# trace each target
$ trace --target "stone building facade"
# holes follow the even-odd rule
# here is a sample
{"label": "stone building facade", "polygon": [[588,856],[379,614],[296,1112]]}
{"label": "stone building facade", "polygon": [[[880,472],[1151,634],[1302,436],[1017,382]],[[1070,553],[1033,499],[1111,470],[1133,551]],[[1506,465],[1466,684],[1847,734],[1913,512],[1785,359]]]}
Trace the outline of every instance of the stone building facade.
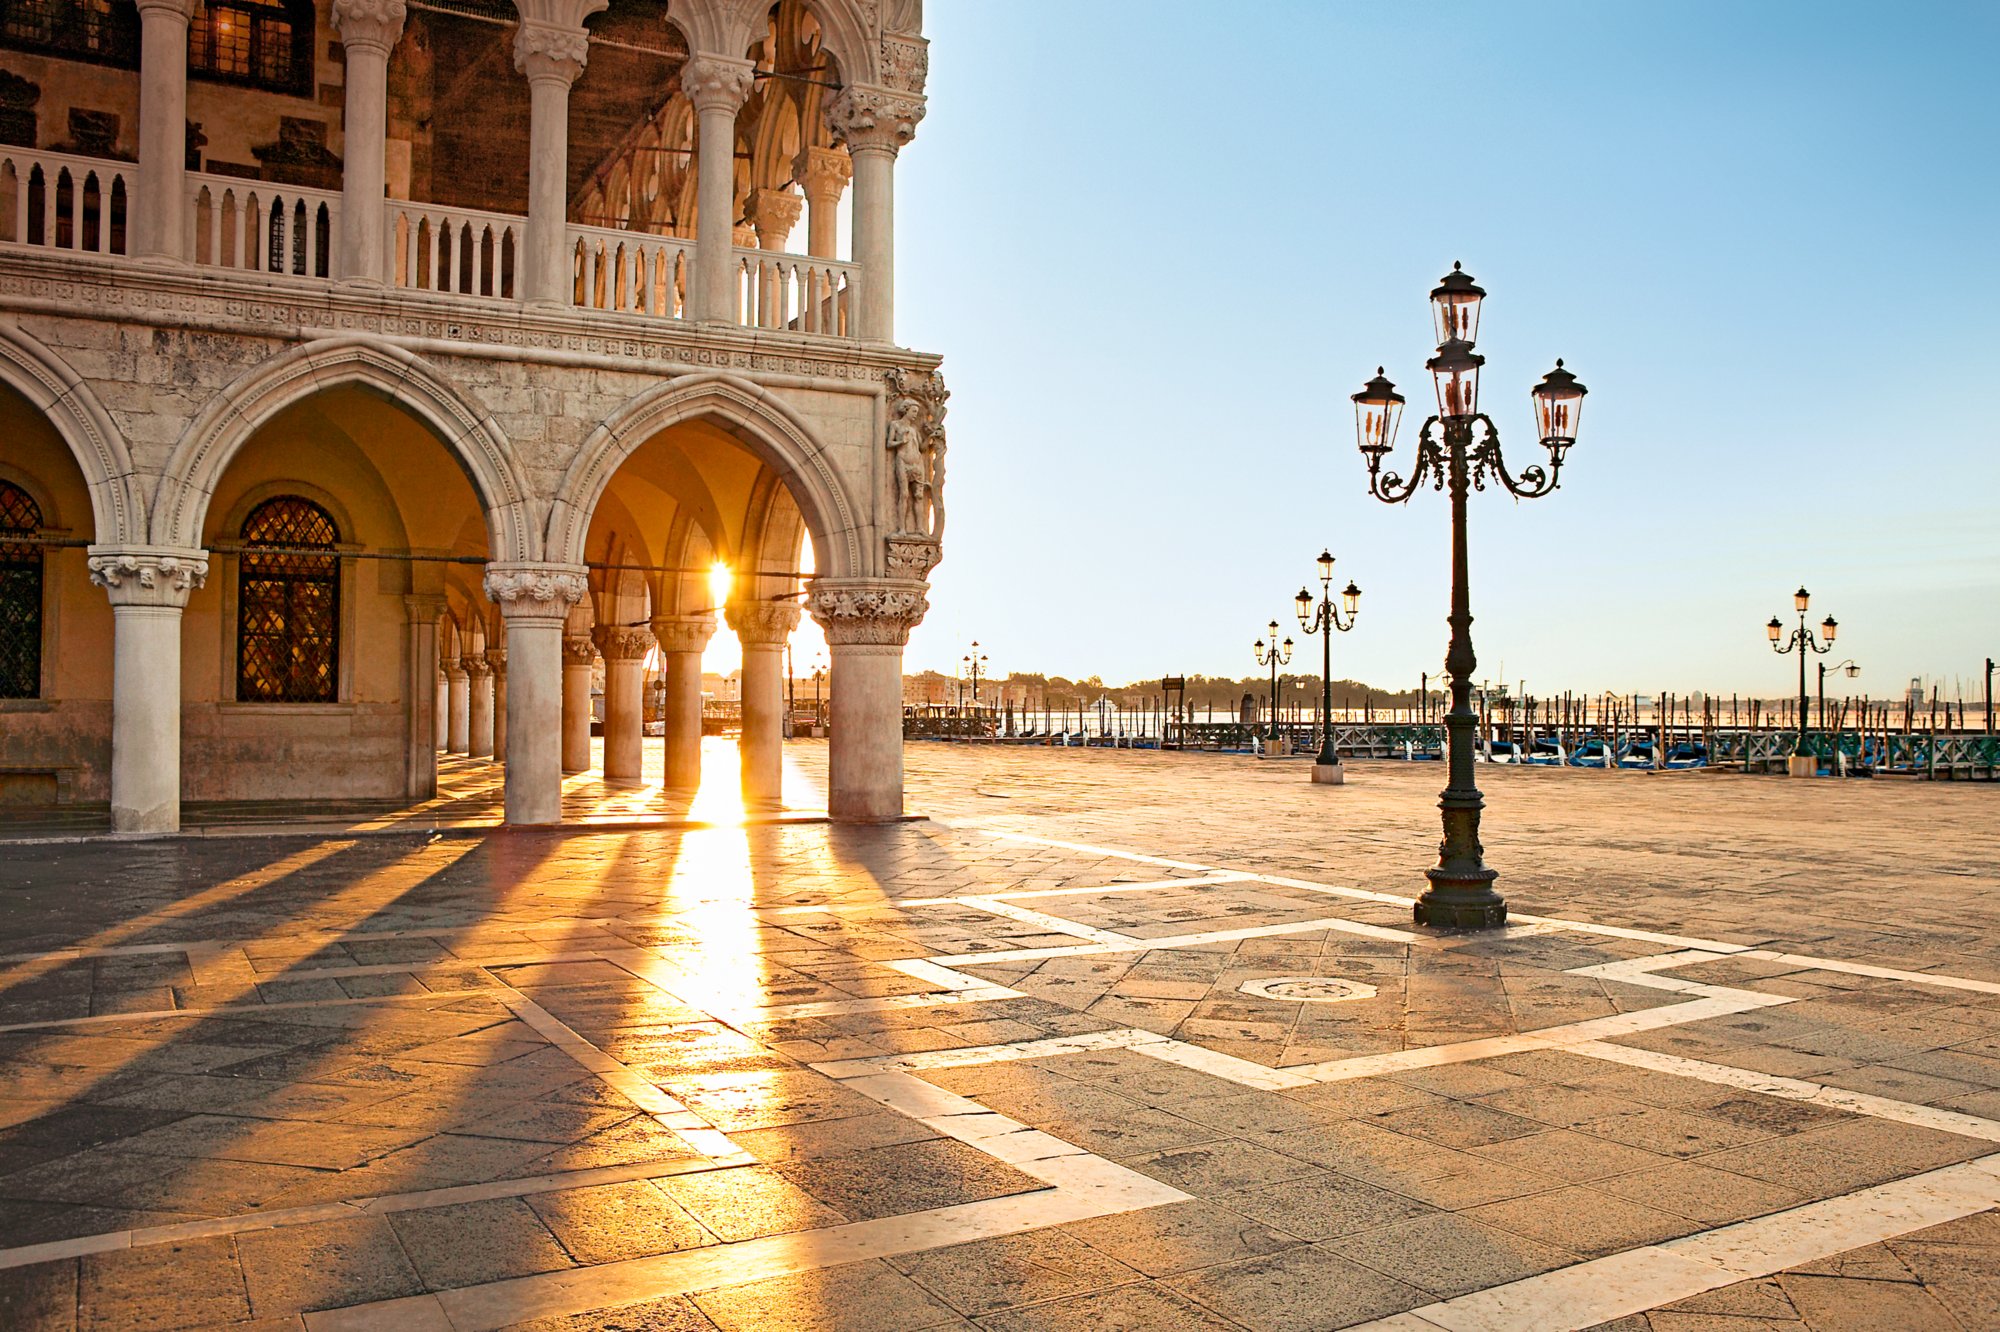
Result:
{"label": "stone building facade", "polygon": [[[174,830],[181,801],[292,797],[421,800],[435,794],[439,749],[501,758],[510,822],[558,821],[562,775],[590,763],[590,677],[603,663],[606,777],[639,776],[642,661],[656,647],[665,670],[668,781],[699,776],[700,654],[721,622],[743,642],[743,786],[758,800],[779,795],[782,646],[804,611],[825,628],[831,660],[830,811],[870,821],[901,815],[900,657],[942,546],[945,396],[937,359],[894,342],[893,169],[924,113],[925,48],[918,0],[147,0],[91,5],[21,0],[0,31],[0,408],[0,798],[109,801],[118,830]],[[727,598],[711,594],[715,564],[732,570]]]}

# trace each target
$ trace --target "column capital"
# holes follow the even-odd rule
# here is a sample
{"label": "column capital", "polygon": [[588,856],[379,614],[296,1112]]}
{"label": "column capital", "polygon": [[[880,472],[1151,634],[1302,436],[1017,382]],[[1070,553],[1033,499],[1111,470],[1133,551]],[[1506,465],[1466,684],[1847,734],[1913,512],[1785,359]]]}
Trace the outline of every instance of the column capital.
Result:
{"label": "column capital", "polygon": [[496,677],[504,677],[506,673],[507,651],[503,648],[488,648],[485,653],[485,660]]}
{"label": "column capital", "polygon": [[344,47],[350,51],[361,49],[374,50],[386,56],[396,44],[402,33],[407,14],[405,0],[333,0],[331,14],[333,24]]}
{"label": "column capital", "polygon": [[191,21],[195,0],[137,0],[136,6],[143,18],[156,14],[177,19],[184,24]]}
{"label": "column capital", "polygon": [[645,628],[601,625],[593,629],[591,637],[594,645],[608,663],[643,659],[654,643],[650,634]]}
{"label": "column capital", "polygon": [[406,611],[406,618],[409,623],[416,624],[434,621],[440,618],[447,608],[446,598],[439,594],[405,594],[403,599]]}
{"label": "column capital", "polygon": [[926,100],[920,95],[891,88],[849,85],[828,104],[828,121],[836,140],[846,145],[851,152],[883,151],[894,154],[914,137],[916,127],[926,113]]}
{"label": "column capital", "polygon": [[696,53],[685,62],[680,72],[681,86],[698,114],[714,111],[736,112],[747,99],[754,85],[755,66],[749,60],[733,59],[706,53]]}
{"label": "column capital", "polygon": [[777,646],[786,642],[799,623],[802,608],[794,602],[761,602],[730,602],[725,607],[726,621],[744,646]]}
{"label": "column capital", "polygon": [[922,620],[928,609],[926,583],[905,580],[816,578],[810,583],[807,605],[831,645],[905,645],[911,629]]}
{"label": "column capital", "polygon": [[842,149],[816,146],[804,149],[794,161],[794,171],[803,188],[805,197],[816,205],[837,203],[852,178],[853,166],[850,156]]}
{"label": "column capital", "polygon": [[118,547],[91,545],[87,551],[90,580],[106,591],[112,605],[184,608],[191,592],[205,584],[208,567],[207,550],[141,546]]}
{"label": "column capital", "polygon": [[566,89],[581,76],[588,60],[588,33],[584,28],[528,19],[524,17],[517,31],[514,47],[515,67],[533,83],[546,81],[559,82]]}
{"label": "column capital", "polygon": [[766,250],[781,251],[798,221],[804,206],[804,197],[782,190],[761,189],[752,194],[750,212],[759,245]]}
{"label": "column capital", "polygon": [[469,679],[469,672],[466,667],[465,658],[449,658],[444,661],[442,668],[444,674],[450,683],[455,684]]}
{"label": "column capital", "polygon": [[712,616],[685,617],[659,618],[651,622],[651,631],[663,654],[672,653],[702,653],[716,630],[716,622]]}
{"label": "column capital", "polygon": [[566,667],[571,666],[591,667],[594,663],[597,655],[596,645],[589,635],[564,635],[562,642],[562,652],[563,662]]}
{"label": "column capital", "polygon": [[497,605],[506,619],[552,619],[559,624],[587,590],[587,572],[583,567],[544,562],[488,562],[483,585],[488,599]]}
{"label": "column capital", "polygon": [[460,659],[460,668],[475,682],[489,677],[492,673],[492,667],[482,654],[468,654]]}

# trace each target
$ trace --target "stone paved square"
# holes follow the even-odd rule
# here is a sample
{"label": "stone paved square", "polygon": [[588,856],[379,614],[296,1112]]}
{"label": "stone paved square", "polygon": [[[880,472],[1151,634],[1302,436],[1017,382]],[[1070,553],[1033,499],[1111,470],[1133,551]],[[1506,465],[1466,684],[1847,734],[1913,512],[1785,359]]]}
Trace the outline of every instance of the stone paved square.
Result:
{"label": "stone paved square", "polygon": [[[1486,769],[1488,850],[1516,910],[1508,929],[1483,936],[1412,928],[1408,902],[1429,849],[1435,765],[1360,762],[1345,787],[1311,787],[1293,766],[1218,756],[918,745],[910,753],[914,823],[554,831],[376,832],[16,844],[1,869],[0,1304],[8,1328],[1428,1328],[1993,1327],[2000,1318],[2000,895],[1985,787],[1779,784],[1737,776]],[[823,774],[824,745],[796,742],[786,758],[807,781]],[[1848,849],[1830,864],[1817,831],[1833,821]]]}

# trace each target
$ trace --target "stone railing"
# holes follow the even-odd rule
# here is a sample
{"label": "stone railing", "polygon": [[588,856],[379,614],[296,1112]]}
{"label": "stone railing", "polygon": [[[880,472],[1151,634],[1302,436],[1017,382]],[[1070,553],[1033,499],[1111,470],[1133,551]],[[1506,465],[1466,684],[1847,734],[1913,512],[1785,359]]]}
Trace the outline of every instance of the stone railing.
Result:
{"label": "stone railing", "polygon": [[333,251],[338,242],[340,194],[323,190],[201,173],[188,173],[186,189],[191,222],[188,238],[191,260],[197,265],[321,278],[330,276]]}
{"label": "stone railing", "polygon": [[858,265],[835,260],[812,258],[752,248],[736,247],[737,319],[745,326],[848,337],[852,293],[859,281]]}
{"label": "stone railing", "polygon": [[136,168],[132,164],[15,147],[0,147],[0,245],[70,250],[86,253],[124,255],[127,207],[136,185]]}
{"label": "stone railing", "polygon": [[593,226],[571,225],[567,232],[573,267],[573,303],[580,308],[641,314],[672,319],[687,318],[687,296],[694,257],[694,240]]}
{"label": "stone railing", "polygon": [[390,286],[400,289],[500,299],[515,299],[525,241],[526,219],[517,216],[404,201],[388,201],[387,232],[390,271],[383,276]]}

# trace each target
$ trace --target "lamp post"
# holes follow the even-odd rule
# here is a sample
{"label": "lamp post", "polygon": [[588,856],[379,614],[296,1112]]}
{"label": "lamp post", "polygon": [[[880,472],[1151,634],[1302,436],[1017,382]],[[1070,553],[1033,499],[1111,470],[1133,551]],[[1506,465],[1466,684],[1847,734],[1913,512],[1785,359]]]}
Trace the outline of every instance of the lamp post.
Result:
{"label": "lamp post", "polygon": [[1810,600],[1809,591],[1802,586],[1794,593],[1795,609],[1799,618],[1798,627],[1787,636],[1783,623],[1775,616],[1766,624],[1767,635],[1775,652],[1782,656],[1797,651],[1799,658],[1798,691],[1798,724],[1794,756],[1789,766],[1791,776],[1816,776],[1817,760],[1809,755],[1806,745],[1808,706],[1806,668],[1808,654],[1824,655],[1830,652],[1836,639],[1838,623],[1830,614],[1819,625],[1823,643],[1805,622]]}
{"label": "lamp post", "polygon": [[1358,613],[1359,588],[1351,580],[1341,595],[1345,610],[1345,623],[1341,618],[1330,588],[1335,558],[1325,549],[1316,562],[1322,583],[1322,594],[1316,607],[1309,588],[1301,588],[1295,600],[1298,619],[1304,632],[1321,634],[1323,641],[1322,696],[1320,709],[1321,747],[1313,768],[1312,781],[1321,784],[1342,784],[1344,775],[1334,743],[1331,716],[1331,635],[1337,630],[1344,633],[1352,630]]}
{"label": "lamp post", "polygon": [[981,653],[979,641],[973,640],[970,646],[970,652],[962,657],[962,665],[969,668],[971,679],[972,705],[976,713],[979,704],[979,681],[982,664],[988,660],[987,656]]}
{"label": "lamp post", "polygon": [[1824,730],[1827,725],[1824,692],[1824,682],[1829,669],[1843,671],[1849,679],[1857,677],[1861,669],[1851,658],[1830,668],[1826,663],[1817,663],[1818,673],[1816,703],[1819,726]]}
{"label": "lamp post", "polygon": [[1271,675],[1270,712],[1267,741],[1275,743],[1279,736],[1277,716],[1278,667],[1289,663],[1294,645],[1290,637],[1284,638],[1281,649],[1278,639],[1279,622],[1274,619],[1268,623],[1269,649],[1261,638],[1252,645],[1258,665],[1269,665]]}
{"label": "lamp post", "polygon": [[1443,830],[1438,866],[1426,871],[1430,886],[1413,908],[1416,923],[1461,928],[1490,928],[1505,924],[1506,902],[1492,887],[1497,873],[1484,865],[1478,833],[1483,800],[1473,781],[1473,742],[1476,718],[1471,705],[1471,683],[1476,660],[1470,637],[1466,497],[1490,478],[1517,498],[1534,499],[1554,491],[1567,450],[1574,444],[1585,388],[1559,361],[1531,393],[1541,444],[1548,452],[1549,466],[1530,465],[1516,479],[1504,462],[1496,426],[1478,407],[1478,377],[1485,358],[1473,352],[1483,291],[1457,264],[1431,293],[1439,349],[1425,364],[1434,377],[1439,413],[1424,422],[1409,478],[1381,469],[1392,448],[1405,400],[1381,371],[1355,396],[1359,448],[1368,462],[1370,494],[1386,503],[1404,503],[1427,482],[1448,492],[1451,500],[1452,566],[1451,638],[1446,659],[1452,706],[1446,718],[1449,782],[1439,798]]}

